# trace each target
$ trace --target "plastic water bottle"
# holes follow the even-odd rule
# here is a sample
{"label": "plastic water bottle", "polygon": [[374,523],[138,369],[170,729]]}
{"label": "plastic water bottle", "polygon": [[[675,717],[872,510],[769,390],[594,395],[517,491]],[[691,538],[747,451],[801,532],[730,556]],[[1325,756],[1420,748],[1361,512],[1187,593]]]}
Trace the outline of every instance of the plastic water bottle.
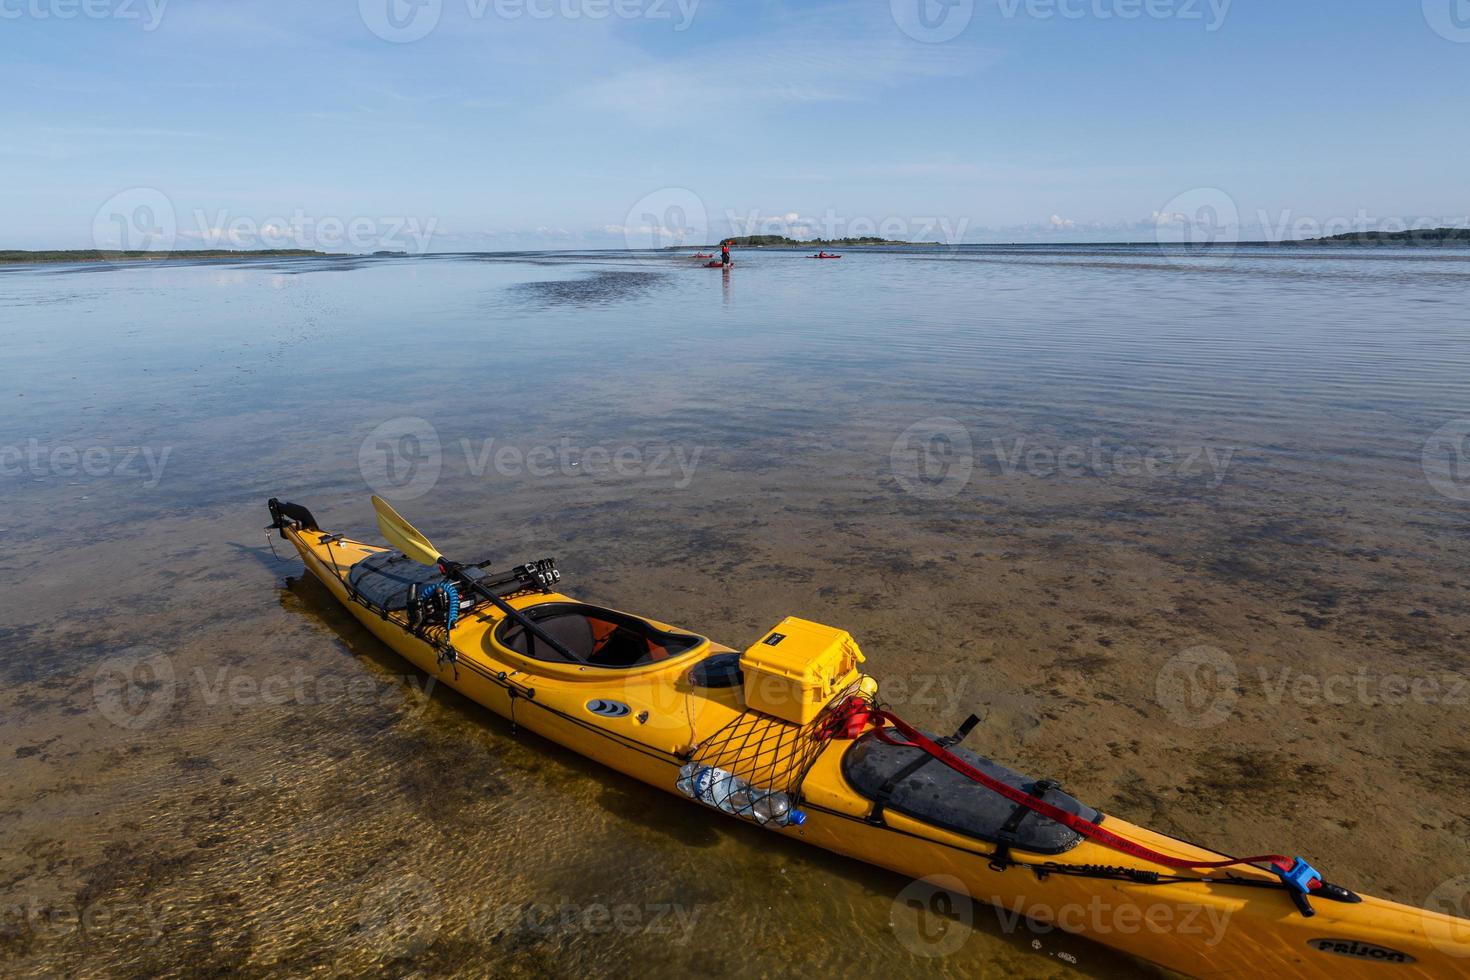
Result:
{"label": "plastic water bottle", "polygon": [[696,763],[688,763],[681,769],[677,787],[687,796],[728,813],[736,813],[740,807],[748,804],[749,783],[722,769],[700,765]]}
{"label": "plastic water bottle", "polygon": [[752,819],[761,824],[773,823],[778,826],[801,825],[806,819],[805,814],[792,807],[790,797],[784,792],[763,790],[752,786],[745,780],[722,769],[689,762],[681,768],[676,786],[684,795],[724,812]]}
{"label": "plastic water bottle", "polygon": [[751,814],[760,824],[773,823],[778,826],[795,825],[799,826],[805,822],[806,814],[792,807],[790,797],[785,792],[773,791],[760,796],[753,802]]}

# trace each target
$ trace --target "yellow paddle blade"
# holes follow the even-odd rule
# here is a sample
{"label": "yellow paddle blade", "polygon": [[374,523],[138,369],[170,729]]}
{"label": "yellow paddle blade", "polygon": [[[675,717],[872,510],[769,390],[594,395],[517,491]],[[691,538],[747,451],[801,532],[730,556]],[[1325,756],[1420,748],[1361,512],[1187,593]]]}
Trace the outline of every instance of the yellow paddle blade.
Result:
{"label": "yellow paddle blade", "polygon": [[383,498],[373,495],[371,501],[376,512],[379,529],[389,544],[403,552],[409,558],[426,565],[435,566],[441,556],[432,543],[402,517]]}

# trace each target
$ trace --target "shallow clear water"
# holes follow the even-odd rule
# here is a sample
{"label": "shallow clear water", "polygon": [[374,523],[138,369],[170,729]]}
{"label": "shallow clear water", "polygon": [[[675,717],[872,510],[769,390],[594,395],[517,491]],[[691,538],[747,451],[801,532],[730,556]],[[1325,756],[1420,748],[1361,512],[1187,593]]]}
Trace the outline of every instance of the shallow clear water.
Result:
{"label": "shallow clear water", "polygon": [[[299,566],[275,560],[262,532],[269,495],[308,504],[327,527],[373,538],[368,493],[386,495],[451,555],[508,563],[556,554],[573,594],[663,618],[740,647],[788,613],[851,629],[898,710],[936,729],[985,713],[968,746],[1063,784],[1097,807],[1226,849],[1306,852],[1340,882],[1418,905],[1470,866],[1470,731],[1461,694],[1470,608],[1463,576],[1470,474],[1454,464],[1470,421],[1470,251],[1239,249],[1232,253],[1076,246],[856,252],[819,264],[790,252],[744,252],[730,273],[667,254],[579,254],[9,268],[0,270],[0,443],[3,712],[0,951],[20,973],[387,970],[535,975],[678,968],[725,973],[925,971],[943,975],[1131,975],[1137,966],[1092,944],[1015,925],[984,908],[954,953],[901,900],[907,882],[707,815],[547,745],[417,676],[309,583],[280,586]],[[1163,682],[1197,648],[1223,653],[1239,681],[1223,710],[1185,711]],[[141,660],[168,675],[121,688],[111,683]],[[1391,677],[1422,681],[1418,697],[1395,698]]]}

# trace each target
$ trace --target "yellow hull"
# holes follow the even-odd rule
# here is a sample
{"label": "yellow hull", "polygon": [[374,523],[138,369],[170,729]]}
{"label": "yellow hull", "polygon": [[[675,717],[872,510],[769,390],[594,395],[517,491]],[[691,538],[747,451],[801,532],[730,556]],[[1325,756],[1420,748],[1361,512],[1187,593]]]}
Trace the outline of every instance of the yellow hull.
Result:
{"label": "yellow hull", "polygon": [[[834,739],[819,755],[800,787],[806,824],[769,830],[969,896],[975,900],[1073,932],[1166,968],[1194,976],[1445,977],[1470,975],[1470,921],[1365,896],[1359,904],[1315,899],[1316,916],[1304,917],[1283,890],[1220,882],[1155,884],[1051,874],[1041,877],[1021,867],[992,870],[993,846],[889,810],[882,825],[866,821],[873,803],[849,786],[840,764],[849,742]],[[420,669],[514,723],[636,779],[682,797],[675,785],[683,754],[737,718],[745,710],[740,687],[705,689],[688,683],[689,666],[711,653],[731,650],[710,642],[666,661],[621,670],[533,660],[504,646],[492,635],[503,617],[494,609],[469,614],[453,630],[454,663],[410,631],[403,614],[377,612],[354,600],[345,581],[351,564],[384,548],[288,527],[281,533],[297,547],[308,569],[376,636]],[[1018,862],[1137,868],[1168,874],[1174,869],[1147,863],[1085,840],[1062,855],[1011,854]],[[1170,856],[1209,861],[1223,856],[1107,816],[1108,829]],[[606,717],[587,710],[596,698],[614,698],[632,709],[622,717]],[[572,599],[557,593],[512,596],[508,601],[519,609]],[[1237,875],[1275,883],[1270,873],[1245,867]]]}

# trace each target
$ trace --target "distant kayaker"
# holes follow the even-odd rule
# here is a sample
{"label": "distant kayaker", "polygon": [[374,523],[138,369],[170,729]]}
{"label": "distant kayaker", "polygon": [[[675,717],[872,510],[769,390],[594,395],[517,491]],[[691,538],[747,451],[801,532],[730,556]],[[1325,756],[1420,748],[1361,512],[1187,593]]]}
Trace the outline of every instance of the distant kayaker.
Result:
{"label": "distant kayaker", "polygon": [[733,264],[729,242],[722,242],[720,248],[720,256],[721,265],[727,267]]}

